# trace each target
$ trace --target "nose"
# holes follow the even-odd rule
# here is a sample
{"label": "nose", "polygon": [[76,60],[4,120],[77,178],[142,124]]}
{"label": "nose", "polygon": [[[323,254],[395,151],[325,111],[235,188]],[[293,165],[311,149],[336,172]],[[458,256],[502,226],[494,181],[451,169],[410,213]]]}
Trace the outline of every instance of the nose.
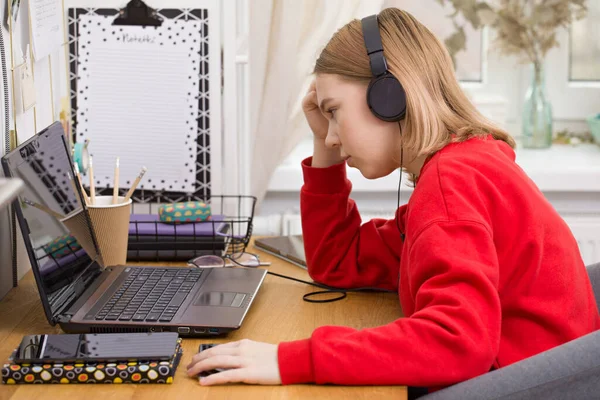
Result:
{"label": "nose", "polygon": [[330,148],[335,148],[340,146],[340,143],[339,138],[335,130],[332,126],[332,124],[329,124],[327,135],[325,139],[325,145]]}

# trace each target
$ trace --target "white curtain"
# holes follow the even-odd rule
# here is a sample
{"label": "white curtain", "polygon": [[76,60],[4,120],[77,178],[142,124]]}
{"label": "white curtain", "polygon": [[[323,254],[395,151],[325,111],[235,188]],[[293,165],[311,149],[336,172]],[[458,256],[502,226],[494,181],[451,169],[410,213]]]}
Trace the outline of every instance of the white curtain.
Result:
{"label": "white curtain", "polygon": [[249,35],[250,49],[250,126],[252,143],[251,188],[253,194],[261,201],[266,193],[273,172],[297,144],[310,133],[301,109],[301,101],[312,78],[311,73],[318,55],[333,33],[352,19],[374,14],[381,10],[383,0],[251,0],[250,5],[250,30]]}

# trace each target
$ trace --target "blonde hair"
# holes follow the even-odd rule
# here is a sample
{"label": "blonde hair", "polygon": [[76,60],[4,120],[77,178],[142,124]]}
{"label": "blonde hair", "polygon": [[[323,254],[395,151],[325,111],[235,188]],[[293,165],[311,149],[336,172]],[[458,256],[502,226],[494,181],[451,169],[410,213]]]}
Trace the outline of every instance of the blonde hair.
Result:
{"label": "blonde hair", "polygon": [[[443,44],[422,24],[407,12],[394,8],[387,8],[379,13],[378,20],[383,47],[389,71],[400,81],[406,93],[407,107],[402,140],[404,147],[415,156],[430,155],[438,151],[450,142],[460,142],[472,137],[492,135],[496,139],[503,140],[514,148],[515,144],[514,139],[505,131],[495,126],[480,114],[464,93],[456,79],[452,60]],[[335,33],[321,53],[314,68],[314,74],[334,74],[350,80],[368,82],[372,77],[362,33],[361,21],[356,19],[347,24]]]}

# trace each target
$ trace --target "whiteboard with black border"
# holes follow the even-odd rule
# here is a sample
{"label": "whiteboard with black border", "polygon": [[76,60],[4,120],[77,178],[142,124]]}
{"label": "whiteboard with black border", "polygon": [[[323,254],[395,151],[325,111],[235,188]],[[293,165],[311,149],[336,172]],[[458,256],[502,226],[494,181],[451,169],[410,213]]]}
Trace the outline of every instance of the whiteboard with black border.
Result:
{"label": "whiteboard with black border", "polygon": [[[220,6],[218,1],[204,0],[175,0],[173,1],[146,1],[147,5],[156,9],[160,17],[170,20],[196,20],[207,16],[203,22],[208,24],[208,41],[209,69],[210,73],[208,77],[210,102],[209,119],[203,127],[199,128],[197,137],[198,155],[196,162],[196,186],[194,192],[173,190],[155,190],[147,182],[143,190],[137,190],[134,196],[134,201],[142,202],[167,201],[179,201],[185,199],[210,197],[211,194],[220,194],[223,186],[222,181],[223,175],[222,164],[221,107]],[[126,2],[111,0],[102,2],[86,0],[65,0],[65,10],[68,15],[70,65],[71,101],[75,141],[85,139],[81,132],[77,132],[77,96],[76,87],[73,83],[77,78],[77,71],[78,47],[77,43],[78,33],[73,30],[80,16],[85,14],[116,15],[117,11],[125,6]],[[73,15],[73,8],[87,10],[82,14]],[[122,182],[121,186],[125,191],[128,187],[127,182]],[[91,153],[95,144],[90,143]],[[201,14],[198,10],[203,10],[206,14]]]}

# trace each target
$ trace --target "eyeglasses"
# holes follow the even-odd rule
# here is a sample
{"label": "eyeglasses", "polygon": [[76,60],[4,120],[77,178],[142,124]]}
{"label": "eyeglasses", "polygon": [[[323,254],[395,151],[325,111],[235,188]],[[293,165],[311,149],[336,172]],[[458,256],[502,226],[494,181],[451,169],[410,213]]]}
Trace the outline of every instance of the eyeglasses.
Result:
{"label": "eyeglasses", "polygon": [[[212,255],[206,255],[200,256],[188,261],[189,265],[199,268],[231,267],[235,264],[239,266],[255,268],[261,265],[261,263],[258,255],[252,253],[240,252],[239,253],[227,254],[222,256]],[[228,259],[232,263],[227,263]]]}

